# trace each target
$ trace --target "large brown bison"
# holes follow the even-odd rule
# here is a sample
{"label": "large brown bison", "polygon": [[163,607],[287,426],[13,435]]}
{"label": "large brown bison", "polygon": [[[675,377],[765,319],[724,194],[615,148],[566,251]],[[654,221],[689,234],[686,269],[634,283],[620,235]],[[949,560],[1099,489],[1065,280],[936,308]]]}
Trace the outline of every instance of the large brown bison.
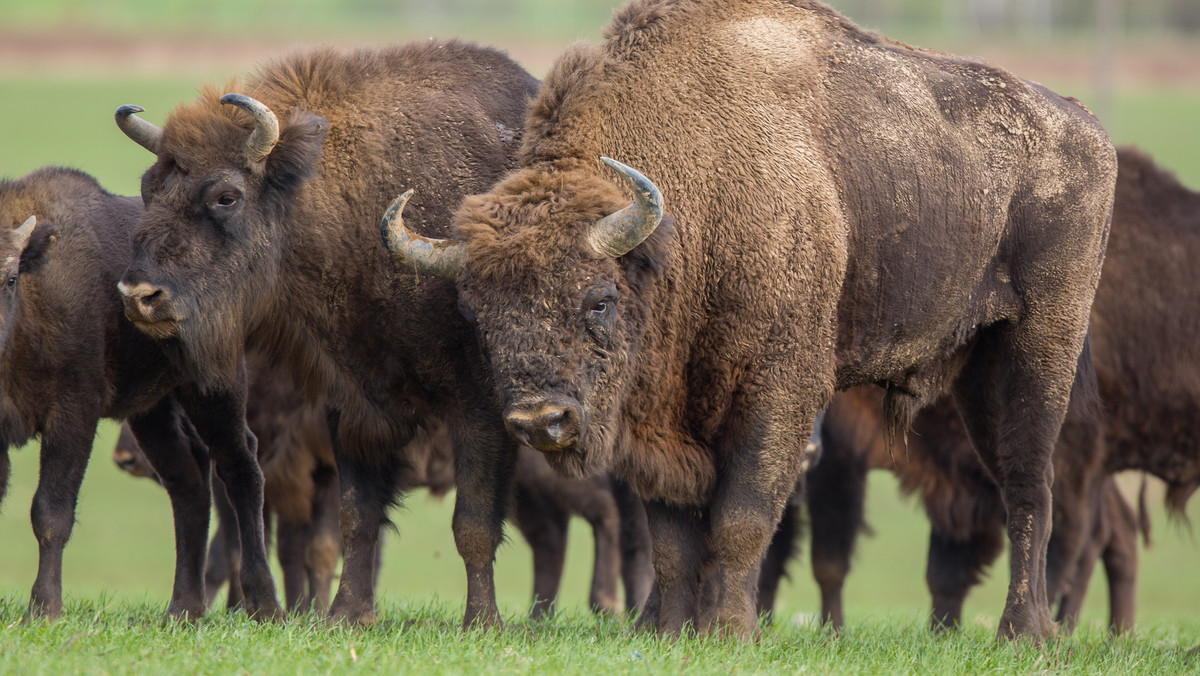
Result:
{"label": "large brown bison", "polygon": [[[952,400],[945,397],[919,412],[903,450],[888,448],[881,392],[878,388],[855,388],[835,395],[823,419],[821,460],[809,474],[806,498],[811,521],[812,569],[822,596],[822,620],[838,627],[843,625],[842,590],[862,520],[867,470],[874,468],[893,470],[904,492],[920,496],[931,525],[926,581],[933,599],[932,628],[939,630],[959,625],[966,595],[1001,551],[1006,514],[999,490],[972,448]],[[1140,522],[1109,475],[1103,475],[1088,504],[1081,507],[1087,519],[1086,546],[1068,566],[1057,560],[1061,549],[1050,547],[1047,567],[1069,571],[1049,601],[1059,606],[1057,620],[1074,626],[1095,561],[1104,559],[1110,590],[1110,626],[1117,632],[1132,628],[1137,564],[1137,540]],[[1070,486],[1087,465],[1085,451],[1060,443],[1054,454],[1054,509],[1056,518],[1073,496]],[[1066,536],[1056,526],[1050,541]]]}
{"label": "large brown bison", "polygon": [[[107,194],[91,176],[69,169],[47,168],[17,180],[0,182],[0,230],[5,238],[4,262],[7,285],[2,308],[4,352],[0,360],[0,472],[6,485],[8,476],[7,448],[41,434],[40,475],[30,516],[39,547],[38,574],[31,594],[30,613],[56,617],[61,611],[61,555],[73,527],[77,499],[99,418],[128,419],[170,496],[175,526],[176,564],[174,587],[168,613],[196,618],[205,610],[203,571],[210,508],[209,485],[210,452],[219,474],[228,484],[238,519],[242,549],[241,572],[249,612],[273,617],[280,612],[266,558],[262,521],[262,477],[255,459],[255,440],[245,427],[245,395],[236,387],[199,387],[177,363],[170,345],[153,342],[124,319],[116,283],[131,258],[130,228],[141,210],[140,200]],[[27,226],[12,230],[32,215]]]}
{"label": "large brown bison", "polygon": [[[1059,619],[1073,623],[1091,567],[1102,556],[1109,574],[1112,628],[1119,631],[1133,622],[1133,573],[1136,569],[1136,523],[1127,505],[1117,501],[1110,474],[1127,469],[1144,470],[1167,482],[1167,507],[1179,515],[1200,482],[1200,362],[1194,349],[1200,330],[1200,291],[1195,283],[1195,261],[1200,255],[1200,193],[1190,191],[1138,149],[1120,148],[1111,231],[1102,276],[1091,312],[1093,356],[1104,410],[1089,416],[1071,407],[1054,453],[1054,525],[1048,548],[1047,591],[1050,602],[1061,602]],[[948,401],[918,415],[921,437],[910,445],[909,460],[898,454],[895,469],[907,489],[921,493],[933,523],[928,581],[934,596],[934,623],[957,621],[965,591],[978,580],[978,571],[996,556],[1004,511],[987,470],[965,451],[966,435]],[[823,589],[837,589],[848,565],[854,527],[846,524],[847,514],[860,514],[863,464],[884,465],[879,397],[839,395],[829,410],[825,461],[814,472],[811,484],[815,571]]]}
{"label": "large brown bison", "polygon": [[399,492],[400,450],[420,423],[435,415],[444,419],[453,439],[458,490],[453,525],[456,544],[466,566],[468,589],[465,624],[498,622],[492,571],[509,495],[517,445],[507,436],[473,332],[454,307],[454,286],[398,268],[378,242],[378,215],[401,187],[417,186],[423,195],[413,211],[425,227],[447,229],[451,211],[465,194],[483,190],[514,165],[524,113],[538,82],[500,52],[457,42],[430,42],[342,53],[327,49],[303,52],[266,66],[246,85],[226,94],[206,88],[195,102],[176,108],[161,129],[123,109],[117,113],[127,134],[157,156],[141,182],[146,209],[133,234],[135,255],[123,278],[128,317],[147,334],[179,345],[194,370],[211,387],[231,384],[247,340],[275,356],[311,400],[325,400],[333,409],[345,564],[331,613],[352,622],[374,620],[374,567],[379,527]]}
{"label": "large brown bison", "polygon": [[811,421],[835,390],[869,382],[886,385],[893,429],[945,387],[952,387],[977,449],[1004,487],[1014,564],[1000,634],[1044,636],[1054,628],[1045,596],[1045,546],[1050,530],[1050,457],[1076,373],[1104,247],[1116,169],[1112,145],[1096,119],[1076,103],[979,60],[914,49],[858,28],[826,6],[809,0],[635,0],[617,13],[600,47],[574,46],[553,66],[528,117],[520,168],[455,212],[455,242],[408,235],[392,209],[385,220],[390,248],[415,268],[457,280],[458,304],[473,323],[489,359],[511,436],[546,453],[559,471],[580,475],[611,468],[648,502],[657,583],[645,616],[663,632],[676,632],[697,616],[698,578],[708,564],[719,570],[718,625],[743,634],[755,628],[754,592],[759,562],[791,491]]}

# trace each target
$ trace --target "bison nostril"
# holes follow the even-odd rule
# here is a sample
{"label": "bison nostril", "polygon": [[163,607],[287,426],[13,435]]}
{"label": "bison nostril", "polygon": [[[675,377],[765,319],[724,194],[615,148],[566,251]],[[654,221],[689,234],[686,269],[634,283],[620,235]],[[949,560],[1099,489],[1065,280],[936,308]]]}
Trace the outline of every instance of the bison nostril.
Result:
{"label": "bison nostril", "polygon": [[505,422],[511,435],[521,443],[542,451],[556,451],[565,449],[577,440],[581,431],[578,421],[580,416],[575,404],[565,406],[560,403],[551,401],[542,401],[521,405],[511,406],[505,416]]}

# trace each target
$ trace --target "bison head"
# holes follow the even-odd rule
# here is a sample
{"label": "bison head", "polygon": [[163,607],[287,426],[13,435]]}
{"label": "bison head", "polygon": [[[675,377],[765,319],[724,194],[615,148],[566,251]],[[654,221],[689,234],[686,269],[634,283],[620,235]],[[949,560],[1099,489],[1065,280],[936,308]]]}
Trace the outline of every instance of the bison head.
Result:
{"label": "bison head", "polygon": [[57,231],[51,223],[39,222],[35,216],[30,216],[19,227],[6,229],[6,239],[0,242],[0,257],[3,267],[4,288],[0,303],[0,348],[7,341],[11,328],[16,323],[19,304],[19,290],[23,284],[21,280],[38,271],[45,262],[48,251],[56,240]]}
{"label": "bison head", "polygon": [[158,159],[142,177],[142,195],[146,207],[133,233],[133,258],[119,284],[127,318],[146,334],[162,339],[177,339],[203,382],[228,383],[235,378],[247,330],[266,309],[262,304],[270,295],[281,253],[280,230],[301,187],[315,173],[327,127],[324,119],[308,112],[295,112],[282,125],[265,105],[245,95],[205,91],[197,102],[174,112],[162,130],[136,116],[139,106],[123,106],[115,112],[118,124],[131,139],[155,153]]}
{"label": "bison head", "polygon": [[663,219],[662,196],[652,182],[628,166],[604,159],[634,192],[633,204],[591,164],[577,162],[523,170],[507,178],[490,194],[468,198],[456,216],[455,227],[460,241],[430,240],[406,231],[399,219],[406,194],[385,215],[382,235],[395,256],[420,270],[457,280],[460,310],[474,326],[495,376],[508,432],[519,442],[544,452],[552,464],[568,474],[581,476],[610,467],[621,430],[620,417],[636,378],[635,367],[648,313],[653,310],[653,286],[664,264],[670,218]]}

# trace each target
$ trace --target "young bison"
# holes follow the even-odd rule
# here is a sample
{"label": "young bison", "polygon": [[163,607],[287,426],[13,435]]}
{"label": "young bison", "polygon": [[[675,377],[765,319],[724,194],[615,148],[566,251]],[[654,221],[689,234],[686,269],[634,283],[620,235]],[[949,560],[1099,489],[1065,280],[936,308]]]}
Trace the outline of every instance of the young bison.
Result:
{"label": "young bison", "polygon": [[168,614],[196,618],[205,610],[202,574],[209,515],[209,452],[234,501],[242,548],[241,571],[249,613],[273,617],[280,613],[266,559],[262,522],[262,477],[255,459],[255,438],[245,429],[244,394],[237,386],[238,369],[229,387],[200,387],[177,364],[171,346],[152,341],[124,319],[116,283],[131,258],[130,228],[141,210],[140,200],[107,194],[92,177],[69,169],[47,168],[17,180],[0,181],[0,229],[6,237],[3,258],[7,283],[0,310],[4,351],[0,359],[0,472],[6,485],[8,476],[7,448],[41,435],[40,474],[31,512],[33,529],[39,545],[39,566],[30,601],[30,614],[56,617],[61,611],[61,556],[74,524],[77,499],[99,418],[128,419],[170,497],[175,525],[176,571]]}

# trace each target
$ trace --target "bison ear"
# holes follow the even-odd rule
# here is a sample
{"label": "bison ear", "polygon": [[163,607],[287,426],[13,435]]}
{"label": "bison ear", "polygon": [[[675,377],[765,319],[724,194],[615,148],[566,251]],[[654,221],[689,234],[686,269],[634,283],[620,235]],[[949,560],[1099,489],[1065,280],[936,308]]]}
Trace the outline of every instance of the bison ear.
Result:
{"label": "bison ear", "polygon": [[292,114],[281,130],[278,142],[266,160],[266,172],[268,180],[276,187],[286,192],[296,189],[302,183],[316,174],[321,152],[322,143],[328,129],[328,125],[325,119],[309,112],[297,112]]}
{"label": "bison ear", "polygon": [[626,274],[631,285],[640,290],[664,275],[667,268],[669,241],[674,235],[674,216],[668,212],[662,218],[658,225],[646,239],[619,259],[625,264]]}
{"label": "bison ear", "polygon": [[57,241],[58,233],[56,226],[52,223],[42,221],[38,221],[37,225],[32,232],[26,245],[21,254],[18,270],[20,274],[26,274],[35,273],[43,267],[48,259],[48,252]]}

